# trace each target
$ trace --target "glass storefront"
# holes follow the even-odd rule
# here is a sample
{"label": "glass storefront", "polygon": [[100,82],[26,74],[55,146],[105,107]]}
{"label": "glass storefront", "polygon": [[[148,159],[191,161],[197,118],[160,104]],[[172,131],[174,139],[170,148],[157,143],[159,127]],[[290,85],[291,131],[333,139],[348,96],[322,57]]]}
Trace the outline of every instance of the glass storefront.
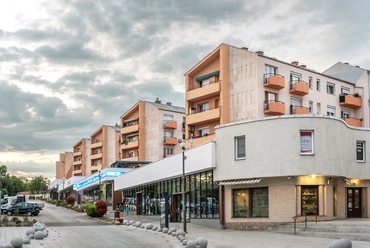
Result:
{"label": "glass storefront", "polygon": [[267,186],[266,188],[262,188],[240,189],[233,189],[233,217],[240,217],[244,218],[257,217],[268,217],[269,215],[268,189]]}
{"label": "glass storefront", "polygon": [[[189,215],[190,213],[190,218],[219,218],[219,198],[218,183],[213,181],[213,171],[207,171],[186,176],[185,184],[186,190],[186,204]],[[123,195],[126,197],[126,201],[130,208],[130,210],[136,210],[136,204],[139,200],[140,210],[143,214],[156,215],[160,215],[160,202],[165,202],[165,197],[169,197],[169,204],[171,204],[173,199],[172,198],[173,194],[181,193],[183,188],[183,182],[181,177],[172,179],[136,188],[123,191]],[[170,205],[170,211],[172,209]]]}
{"label": "glass storefront", "polygon": [[[91,204],[98,200],[99,198],[99,185],[97,185],[93,188],[88,190],[84,190],[84,192],[82,196],[81,195],[81,200],[82,204]],[[112,204],[112,183],[110,182],[103,182],[100,187],[101,189],[101,199],[106,201],[110,207]]]}
{"label": "glass storefront", "polygon": [[302,205],[302,213],[306,214],[307,215],[316,215],[318,204],[318,186],[301,186],[301,190],[302,194],[301,196],[302,202],[301,207]]}

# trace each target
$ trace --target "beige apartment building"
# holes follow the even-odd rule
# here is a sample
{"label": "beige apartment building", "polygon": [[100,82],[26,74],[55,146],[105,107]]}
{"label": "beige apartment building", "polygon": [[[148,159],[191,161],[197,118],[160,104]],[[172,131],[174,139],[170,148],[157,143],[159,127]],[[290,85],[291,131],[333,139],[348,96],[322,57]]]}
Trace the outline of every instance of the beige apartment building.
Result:
{"label": "beige apartment building", "polygon": [[185,108],[174,106],[170,103],[163,104],[158,99],[154,102],[140,101],[136,104],[124,114],[121,117],[121,161],[149,161],[153,162],[181,151],[179,145],[179,140],[184,139],[184,128]]}
{"label": "beige apartment building", "polygon": [[367,70],[341,63],[337,63],[322,74],[310,69],[305,65],[295,62],[289,63],[264,55],[262,51],[252,52],[245,48],[238,48],[223,43],[213,51],[185,74],[186,82],[186,140],[191,138],[194,146],[215,139],[215,126],[240,121],[282,115],[299,115],[304,114],[336,116],[343,119],[348,125],[358,127],[369,127],[369,78]]}
{"label": "beige apartment building", "polygon": [[60,179],[73,177],[72,176],[73,166],[73,156],[72,152],[66,152],[60,154],[60,158],[59,161],[56,161],[56,179]]}
{"label": "beige apartment building", "polygon": [[90,175],[90,164],[91,166],[90,159],[90,140],[86,138],[84,138],[80,140],[73,146],[73,176],[86,176]]}
{"label": "beige apartment building", "polygon": [[91,175],[105,168],[110,167],[110,164],[115,162],[115,161],[119,160],[119,148],[120,128],[117,126],[113,126],[103,125],[90,136],[90,168],[89,175]]}

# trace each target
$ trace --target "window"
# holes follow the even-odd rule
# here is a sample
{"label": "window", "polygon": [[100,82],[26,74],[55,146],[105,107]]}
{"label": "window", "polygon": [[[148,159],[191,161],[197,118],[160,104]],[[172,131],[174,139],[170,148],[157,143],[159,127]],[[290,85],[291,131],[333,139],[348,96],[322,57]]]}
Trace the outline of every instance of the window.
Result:
{"label": "window", "polygon": [[98,165],[100,165],[100,161],[99,160],[95,162],[96,167]]}
{"label": "window", "polygon": [[277,94],[275,93],[269,92],[265,92],[265,100],[268,101],[275,101],[279,98],[277,98]]}
{"label": "window", "polygon": [[208,135],[209,135],[209,127],[205,127],[203,128],[199,128],[198,131],[198,136],[202,137]]}
{"label": "window", "polygon": [[246,155],[245,144],[245,136],[241,136],[243,137],[236,137],[235,139],[236,155],[235,153],[236,159],[245,159]]}
{"label": "window", "polygon": [[341,118],[344,118],[342,119],[346,118],[350,118],[350,111],[346,110],[341,110]]}
{"label": "window", "polygon": [[313,89],[312,86],[313,88],[312,83],[312,79],[313,81],[312,77],[309,77],[309,88],[312,89]]}
{"label": "window", "polygon": [[321,114],[321,105],[318,101],[317,106],[317,114]]}
{"label": "window", "polygon": [[136,140],[136,136],[132,136],[128,137],[128,142],[132,142]]}
{"label": "window", "polygon": [[219,75],[217,75],[216,78],[216,82],[217,82],[221,81],[219,79]]}
{"label": "window", "polygon": [[278,68],[274,67],[268,65],[265,65],[265,79],[264,83],[267,84],[265,83],[269,83],[269,76],[272,75],[277,75],[277,69]]}
{"label": "window", "polygon": [[356,150],[357,162],[365,162],[365,142],[363,141],[357,141]]}
{"label": "window", "polygon": [[301,107],[302,105],[302,99],[296,98],[291,97],[290,99],[291,103],[290,108],[290,114],[295,114],[295,108],[297,107]]}
{"label": "window", "polygon": [[134,157],[134,151],[130,151],[132,152],[128,152],[128,156],[129,158]]}
{"label": "window", "polygon": [[349,95],[350,93],[350,89],[345,87],[341,87],[341,94],[344,95]]}
{"label": "window", "polygon": [[317,79],[316,82],[316,90],[319,91],[320,91],[320,79]]}
{"label": "window", "polygon": [[99,143],[100,141],[100,139],[96,139],[96,141],[94,142]]}
{"label": "window", "polygon": [[335,116],[335,107],[331,106],[327,106],[327,115],[330,116]]}
{"label": "window", "polygon": [[164,151],[164,152],[163,156],[166,157],[168,155],[172,155],[173,153],[173,148],[166,148],[165,146]]}
{"label": "window", "polygon": [[335,85],[331,83],[327,83],[327,93],[329,94],[333,94],[334,96],[335,92]]}
{"label": "window", "polygon": [[303,155],[309,154],[313,154],[313,131],[300,131],[300,154]]}
{"label": "window", "polygon": [[166,115],[165,113],[163,120],[164,118],[164,121],[173,121],[173,115]]}
{"label": "window", "polygon": [[209,110],[209,103],[207,102],[208,103],[199,104],[198,107],[198,111],[199,113],[202,112]]}
{"label": "window", "polygon": [[301,193],[302,191],[301,200],[301,213],[305,213],[307,215],[316,215],[316,211],[318,211],[317,206],[318,208],[318,186],[301,186]]}
{"label": "window", "polygon": [[173,137],[173,132],[168,131],[164,131],[164,137],[174,138]]}
{"label": "window", "polygon": [[95,153],[95,154],[99,154],[100,152],[100,150],[96,150]]}
{"label": "window", "polygon": [[198,86],[199,88],[209,85],[209,79],[205,79],[203,80],[198,82]]}
{"label": "window", "polygon": [[215,108],[219,108],[219,99],[216,99],[215,102]]}
{"label": "window", "polygon": [[291,72],[290,77],[290,81],[293,82],[301,82],[301,75],[296,73]]}
{"label": "window", "polygon": [[265,188],[241,189],[233,189],[233,217],[253,218],[254,217],[268,217],[269,215],[268,189],[267,187]]}
{"label": "window", "polygon": [[309,113],[312,114],[313,112],[313,102],[311,101],[309,101]]}

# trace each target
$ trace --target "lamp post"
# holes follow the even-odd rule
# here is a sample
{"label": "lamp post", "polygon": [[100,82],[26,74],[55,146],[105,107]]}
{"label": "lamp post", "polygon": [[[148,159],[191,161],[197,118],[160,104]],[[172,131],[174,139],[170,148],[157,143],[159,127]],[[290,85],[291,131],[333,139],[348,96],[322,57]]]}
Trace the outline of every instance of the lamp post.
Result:
{"label": "lamp post", "polygon": [[98,196],[98,200],[101,200],[101,169],[98,169],[99,177],[99,187]]}
{"label": "lamp post", "polygon": [[65,178],[63,178],[63,186],[62,197],[62,201],[64,198],[64,188]]}
{"label": "lamp post", "polygon": [[185,149],[186,145],[185,142],[181,142],[180,145],[180,146],[182,149],[182,165],[183,175],[182,179],[183,183],[183,190],[182,194],[183,204],[183,230],[186,234],[187,233],[186,218],[186,206],[185,199],[186,201],[185,194],[186,187],[185,182],[185,160],[186,158],[185,153]]}

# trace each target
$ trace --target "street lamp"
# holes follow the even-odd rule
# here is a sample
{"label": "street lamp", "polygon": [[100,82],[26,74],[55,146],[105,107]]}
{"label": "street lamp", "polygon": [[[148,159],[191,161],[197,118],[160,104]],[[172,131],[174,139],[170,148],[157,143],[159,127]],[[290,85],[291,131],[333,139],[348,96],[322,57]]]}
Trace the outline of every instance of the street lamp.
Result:
{"label": "street lamp", "polygon": [[98,200],[101,200],[101,169],[98,169],[99,177],[99,189],[98,196]]}
{"label": "street lamp", "polygon": [[183,204],[183,230],[186,234],[187,233],[186,220],[186,215],[185,192],[186,188],[185,185],[185,158],[186,160],[185,151],[186,143],[181,141],[180,146],[182,149],[182,163],[183,175],[182,179],[183,183],[183,190],[182,194]]}
{"label": "street lamp", "polygon": [[64,188],[65,178],[63,178],[63,187],[62,196],[62,200],[65,198],[63,197],[64,195]]}

